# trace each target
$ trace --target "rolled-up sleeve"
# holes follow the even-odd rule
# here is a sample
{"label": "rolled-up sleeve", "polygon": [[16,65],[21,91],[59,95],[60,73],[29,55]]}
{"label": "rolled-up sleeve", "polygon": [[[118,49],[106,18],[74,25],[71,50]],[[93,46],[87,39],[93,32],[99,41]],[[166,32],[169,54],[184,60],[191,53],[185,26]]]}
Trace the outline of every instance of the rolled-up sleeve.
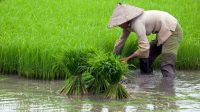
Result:
{"label": "rolled-up sleeve", "polygon": [[148,58],[149,56],[149,51],[150,47],[149,43],[147,43],[143,41],[139,41],[139,44],[138,42],[139,46],[138,50],[134,51],[137,52],[138,56],[138,58]]}
{"label": "rolled-up sleeve", "polygon": [[125,42],[127,39],[130,33],[129,31],[125,30],[124,29],[119,39],[116,41],[113,51],[115,54],[119,54],[125,43]]}
{"label": "rolled-up sleeve", "polygon": [[147,38],[146,34],[146,30],[144,24],[140,23],[142,24],[135,24],[135,26],[133,26],[134,30],[137,35],[138,39],[138,43],[139,47],[135,52],[137,53],[137,57],[140,58],[148,58],[149,57],[149,53],[150,45]]}

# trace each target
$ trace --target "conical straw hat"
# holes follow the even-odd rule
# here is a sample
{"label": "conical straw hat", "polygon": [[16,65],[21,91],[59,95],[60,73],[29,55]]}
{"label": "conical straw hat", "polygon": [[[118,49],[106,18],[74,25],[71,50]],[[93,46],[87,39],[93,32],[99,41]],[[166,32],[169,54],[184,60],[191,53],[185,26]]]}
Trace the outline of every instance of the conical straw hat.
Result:
{"label": "conical straw hat", "polygon": [[126,4],[119,4],[121,3],[117,4],[115,9],[114,10],[109,22],[108,27],[111,28],[122,24],[123,23],[124,23],[142,14],[144,10],[144,9],[136,7]]}

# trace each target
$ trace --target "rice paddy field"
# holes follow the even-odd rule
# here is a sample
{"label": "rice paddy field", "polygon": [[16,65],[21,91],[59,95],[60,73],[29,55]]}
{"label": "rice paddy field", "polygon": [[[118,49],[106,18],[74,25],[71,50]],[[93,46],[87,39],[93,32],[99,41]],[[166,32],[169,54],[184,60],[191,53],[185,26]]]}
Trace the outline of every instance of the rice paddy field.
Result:
{"label": "rice paddy field", "polygon": [[[199,97],[200,51],[200,17],[199,13],[200,9],[200,0],[133,0],[38,0],[0,0],[0,111],[57,111],[88,112],[93,111],[97,112],[120,111],[128,112],[139,111],[156,111],[160,112],[169,111],[181,111],[179,112],[191,111],[198,112],[200,109]],[[155,71],[155,75],[151,76],[138,76],[137,70],[128,71],[128,68],[138,68],[138,59],[135,59],[127,64],[119,62],[120,57],[117,57],[112,54],[113,47],[122,32],[120,28],[107,29],[107,25],[113,10],[118,2],[126,3],[140,7],[146,10],[160,10],[167,11],[178,19],[184,32],[184,36],[180,45],[176,62],[178,71],[176,80],[161,79],[161,72]],[[136,36],[133,32],[129,37],[123,49],[121,57],[127,56],[134,52],[137,48],[137,43]],[[154,64],[155,68],[159,68],[159,57]],[[150,35],[149,41],[155,38],[155,35]],[[29,81],[25,78],[34,79]],[[119,101],[114,99],[125,99]],[[54,79],[63,79],[61,80],[52,80]]]}
{"label": "rice paddy field", "polygon": [[133,98],[125,100],[108,100],[99,96],[85,96],[81,97],[63,96],[58,94],[58,90],[60,89],[60,85],[64,84],[63,80],[46,81],[44,80],[28,80],[20,76],[6,75],[3,80],[0,80],[0,111],[3,112],[200,112],[200,75],[199,71],[179,71],[177,79],[173,81],[166,80],[159,77],[159,71],[153,76],[146,75],[141,76],[137,76],[130,80],[129,84],[127,86],[129,89],[130,94]]}
{"label": "rice paddy field", "polygon": [[[111,29],[107,29],[107,24],[114,8],[116,4],[120,0],[111,0],[107,1],[99,0],[55,0],[57,1],[49,0],[0,0],[0,72],[3,73],[18,74],[27,77],[35,77],[41,79],[56,79],[65,77],[65,74],[61,65],[61,61],[59,59],[64,53],[66,51],[73,49],[77,49],[92,48],[105,53],[111,53],[115,42],[120,35],[121,29],[117,28]],[[200,49],[199,51],[200,43],[200,17],[199,13],[200,9],[200,0],[167,0],[169,1],[161,0],[144,0],[140,1],[136,0],[121,0],[120,2],[134,5],[145,9],[146,10],[161,10],[169,12],[177,18],[182,27],[184,32],[184,36],[178,52],[177,67],[179,69],[200,69]],[[137,49],[137,43],[135,34],[133,32],[127,41],[123,51],[122,56],[127,56]],[[155,65],[155,66],[159,66],[159,59]],[[137,65],[137,59],[135,59],[134,64]],[[150,39],[154,38],[155,35],[151,35]]]}

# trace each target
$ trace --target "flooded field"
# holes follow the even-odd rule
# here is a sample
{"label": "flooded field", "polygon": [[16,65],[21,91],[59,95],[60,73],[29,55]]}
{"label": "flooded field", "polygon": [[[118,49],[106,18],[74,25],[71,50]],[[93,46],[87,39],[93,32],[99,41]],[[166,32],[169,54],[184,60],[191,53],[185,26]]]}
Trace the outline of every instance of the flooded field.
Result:
{"label": "flooded field", "polygon": [[200,112],[200,71],[178,71],[177,76],[175,80],[166,79],[162,78],[160,72],[156,72],[154,76],[148,75],[132,75],[138,72],[131,73],[127,80],[123,82],[126,87],[131,94],[132,98],[125,100],[120,101],[112,100],[106,100],[100,96],[84,96],[79,98],[70,96],[63,96],[59,94],[59,89],[61,89],[65,82],[61,80],[55,81],[30,80],[17,76],[9,75],[5,75],[1,76],[0,83],[0,112],[24,112],[28,111],[33,112],[69,112],[128,112],[150,112],[148,111],[157,112],[163,112],[167,111],[172,112]]}

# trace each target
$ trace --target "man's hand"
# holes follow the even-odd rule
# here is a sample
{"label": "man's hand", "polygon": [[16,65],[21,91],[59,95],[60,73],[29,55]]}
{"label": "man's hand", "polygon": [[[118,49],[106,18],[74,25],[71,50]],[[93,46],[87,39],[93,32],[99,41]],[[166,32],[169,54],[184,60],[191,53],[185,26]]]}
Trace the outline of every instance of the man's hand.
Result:
{"label": "man's hand", "polygon": [[120,59],[121,62],[125,61],[129,61],[135,59],[133,58],[137,58],[138,54],[138,52],[134,52],[133,54],[127,57]]}
{"label": "man's hand", "polygon": [[126,58],[121,58],[120,61],[123,62],[129,61],[133,58],[129,57],[124,57]]}

